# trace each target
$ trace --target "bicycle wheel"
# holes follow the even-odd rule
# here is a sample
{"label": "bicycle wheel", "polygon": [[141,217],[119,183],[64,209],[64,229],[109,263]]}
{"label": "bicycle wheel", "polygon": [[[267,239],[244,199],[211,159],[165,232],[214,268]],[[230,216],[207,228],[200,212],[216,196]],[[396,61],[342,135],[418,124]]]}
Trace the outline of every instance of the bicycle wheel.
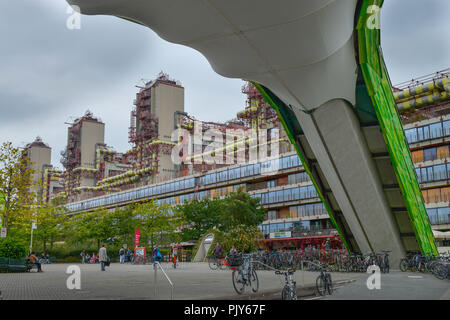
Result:
{"label": "bicycle wheel", "polygon": [[406,259],[402,259],[400,262],[400,263],[399,267],[402,272],[406,272],[408,269],[409,265],[409,261]]}
{"label": "bicycle wheel", "polygon": [[208,261],[209,266],[211,270],[217,270],[218,268],[218,264],[217,260],[213,257],[210,257]]}
{"label": "bicycle wheel", "polygon": [[288,285],[285,285],[282,291],[282,300],[297,300],[296,290],[295,286],[292,287]]}
{"label": "bicycle wheel", "polygon": [[297,300],[297,292],[295,284],[294,286],[293,284],[290,288],[290,297],[291,299],[289,300]]}
{"label": "bicycle wheel", "polygon": [[255,270],[252,270],[250,277],[250,280],[252,292],[256,293],[258,291],[259,287],[259,280],[257,274]]}
{"label": "bicycle wheel", "polygon": [[318,292],[321,296],[325,296],[325,290],[326,290],[325,286],[325,282],[323,276],[321,276],[321,275],[317,277],[316,282],[316,288]]}
{"label": "bicycle wheel", "polygon": [[448,273],[446,266],[443,264],[438,264],[435,268],[435,270],[433,274],[435,275],[435,277],[441,280],[447,279]]}
{"label": "bicycle wheel", "polygon": [[244,290],[245,286],[245,282],[243,281],[241,272],[240,272],[237,270],[233,270],[232,274],[232,278],[233,286],[235,290],[238,294],[242,294]]}
{"label": "bicycle wheel", "polygon": [[327,290],[329,295],[331,295],[333,291],[333,287],[331,274],[327,274]]}
{"label": "bicycle wheel", "polygon": [[289,286],[285,285],[282,291],[282,300],[289,300],[289,295],[290,297],[289,290]]}
{"label": "bicycle wheel", "polygon": [[419,272],[424,273],[425,271],[425,264],[422,262],[420,262],[417,269]]}

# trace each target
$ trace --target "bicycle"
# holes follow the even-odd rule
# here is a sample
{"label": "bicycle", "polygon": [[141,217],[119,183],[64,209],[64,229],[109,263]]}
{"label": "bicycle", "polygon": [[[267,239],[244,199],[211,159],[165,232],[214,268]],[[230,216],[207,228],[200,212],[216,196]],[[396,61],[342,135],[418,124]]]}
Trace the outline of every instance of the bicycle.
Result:
{"label": "bicycle", "polygon": [[252,292],[256,293],[259,288],[259,280],[257,274],[249,255],[237,255],[231,258],[230,265],[233,269],[232,276],[233,287],[238,294],[242,294],[247,286],[251,287]]}
{"label": "bicycle", "polygon": [[448,279],[450,279],[450,263],[448,262],[439,262],[435,267],[433,273],[435,276],[437,278],[441,280]]}
{"label": "bicycle", "polygon": [[208,264],[211,270],[216,270],[220,268],[222,270],[226,269],[229,265],[228,256],[227,256],[224,258],[218,258],[215,256],[211,256],[208,261]]}
{"label": "bicycle", "polygon": [[327,266],[325,265],[321,265],[320,268],[320,275],[317,277],[316,282],[316,288],[318,292],[321,296],[325,296],[328,292],[329,295],[331,295],[333,291],[333,288],[331,274],[327,272]]}
{"label": "bicycle", "polygon": [[277,275],[284,275],[285,279],[285,286],[283,287],[282,294],[282,300],[297,300],[297,294],[296,283],[294,280],[293,274],[295,273],[295,269],[290,269],[285,272],[279,271],[275,271],[276,276]]}
{"label": "bicycle", "polygon": [[389,273],[390,268],[389,261],[389,254],[391,251],[386,250],[382,250],[383,253],[378,255],[378,262],[377,260],[378,266],[379,266],[382,273]]}

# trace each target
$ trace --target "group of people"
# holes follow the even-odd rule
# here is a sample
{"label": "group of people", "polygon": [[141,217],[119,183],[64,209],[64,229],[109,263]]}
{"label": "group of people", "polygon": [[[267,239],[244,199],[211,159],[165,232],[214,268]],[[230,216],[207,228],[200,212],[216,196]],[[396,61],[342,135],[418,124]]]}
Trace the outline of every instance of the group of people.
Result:
{"label": "group of people", "polygon": [[127,263],[125,264],[132,263],[133,263],[134,259],[134,254],[133,252],[129,247],[127,251],[123,246],[119,251],[120,263],[122,264]]}
{"label": "group of people", "polygon": [[91,257],[84,249],[80,254],[81,258],[81,262],[82,264],[89,263],[98,263],[100,262],[99,258],[99,254],[97,254],[93,253]]}
{"label": "group of people", "polygon": [[[215,258],[219,259],[223,258],[223,249],[220,243],[218,242],[217,242],[215,247],[213,250],[213,254],[217,257]],[[234,255],[238,254],[238,250],[236,249],[234,245],[233,244],[229,252],[230,257],[231,256],[235,256]]]}
{"label": "group of people", "polygon": [[[179,260],[179,257],[182,247],[180,243],[176,243],[172,248],[173,263],[173,267],[176,268]],[[154,268],[156,263],[156,262],[160,263],[162,259],[162,255],[158,245],[156,245],[153,251],[153,260]]]}
{"label": "group of people", "polygon": [[85,252],[87,251],[83,250],[80,254],[81,258],[81,262],[82,264],[89,263],[99,263],[101,267],[101,271],[105,271],[105,265],[109,265],[109,259],[107,255],[107,251],[104,243],[101,248],[99,250],[98,254],[93,253],[92,256],[91,256]]}

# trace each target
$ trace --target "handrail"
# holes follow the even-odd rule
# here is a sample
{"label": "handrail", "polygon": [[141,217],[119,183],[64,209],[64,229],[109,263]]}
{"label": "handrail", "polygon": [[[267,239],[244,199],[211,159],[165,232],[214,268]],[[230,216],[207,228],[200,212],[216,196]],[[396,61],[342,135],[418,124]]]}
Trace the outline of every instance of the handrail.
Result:
{"label": "handrail", "polygon": [[157,266],[153,269],[155,270],[154,275],[155,294],[155,298],[157,295],[157,285],[156,287],[157,281],[157,269],[158,265],[159,267],[168,281],[171,287],[171,300],[173,300],[173,296],[174,286],[173,282],[172,282],[164,270],[161,265],[158,261],[155,261],[154,263],[154,267],[155,265]]}

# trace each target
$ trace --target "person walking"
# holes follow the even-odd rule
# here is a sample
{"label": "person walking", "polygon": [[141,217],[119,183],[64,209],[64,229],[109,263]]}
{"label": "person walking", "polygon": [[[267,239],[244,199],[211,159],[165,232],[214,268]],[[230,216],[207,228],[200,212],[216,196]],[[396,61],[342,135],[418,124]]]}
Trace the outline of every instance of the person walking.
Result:
{"label": "person walking", "polygon": [[105,245],[106,244],[103,244],[99,251],[99,258],[101,266],[101,271],[105,271],[105,263],[108,261],[107,252]]}
{"label": "person walking", "polygon": [[85,250],[82,250],[82,252],[80,254],[82,260],[82,264],[85,264],[86,253]]}
{"label": "person walking", "polygon": [[125,258],[125,249],[122,247],[119,251],[120,260],[120,264],[124,264]]}
{"label": "person walking", "polygon": [[223,255],[223,249],[219,242],[217,242],[215,247],[213,251],[214,254],[216,258],[216,260],[219,259],[221,259]]}
{"label": "person walking", "polygon": [[180,248],[180,243],[176,243],[173,248],[173,267],[176,268],[177,264],[178,253]]}
{"label": "person walking", "polygon": [[160,264],[162,257],[162,255],[159,249],[159,247],[157,244],[153,251],[154,268],[156,268],[156,262],[159,262]]}

